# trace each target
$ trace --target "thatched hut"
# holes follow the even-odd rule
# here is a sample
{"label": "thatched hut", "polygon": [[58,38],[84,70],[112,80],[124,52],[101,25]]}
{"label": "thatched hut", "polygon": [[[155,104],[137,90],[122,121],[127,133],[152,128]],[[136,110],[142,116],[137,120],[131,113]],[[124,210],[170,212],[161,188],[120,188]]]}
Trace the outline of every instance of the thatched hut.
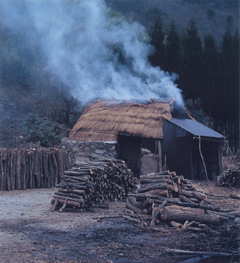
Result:
{"label": "thatched hut", "polygon": [[[70,140],[81,141],[115,141],[117,144],[117,153],[118,157],[126,160],[127,164],[136,174],[161,171],[164,166],[183,174],[188,177],[197,177],[202,171],[200,154],[196,155],[193,161],[193,148],[195,151],[195,145],[194,138],[199,135],[203,142],[205,137],[215,143],[211,154],[208,154],[207,158],[215,161],[214,164],[209,160],[207,166],[209,174],[219,173],[221,168],[220,157],[220,143],[223,136],[217,133],[205,126],[193,120],[189,114],[182,110],[181,118],[172,118],[177,116],[174,109],[174,101],[166,100],[151,100],[147,103],[121,102],[99,100],[95,103],[88,105],[70,133]],[[179,124],[176,120],[186,120]],[[203,148],[204,153],[209,151]],[[181,158],[184,153],[185,158]],[[201,168],[196,168],[199,164]],[[199,134],[194,131],[198,130]],[[217,166],[215,163],[217,158]]]}

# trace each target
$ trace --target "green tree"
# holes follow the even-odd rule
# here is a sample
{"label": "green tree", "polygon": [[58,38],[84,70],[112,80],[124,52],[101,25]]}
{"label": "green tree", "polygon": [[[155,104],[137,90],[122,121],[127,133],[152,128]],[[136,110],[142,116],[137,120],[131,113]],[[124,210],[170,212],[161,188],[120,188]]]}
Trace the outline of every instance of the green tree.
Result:
{"label": "green tree", "polygon": [[220,102],[222,106],[221,105],[221,109],[220,113],[222,115],[218,117],[222,118],[225,121],[232,117],[232,113],[230,117],[228,113],[229,111],[229,106],[231,106],[231,101],[233,89],[233,70],[232,72],[233,66],[234,55],[233,48],[233,38],[228,27],[227,27],[223,36],[223,39],[221,44],[220,61],[220,74],[221,88],[220,93],[221,91],[221,100]]}
{"label": "green tree", "polygon": [[219,91],[221,95],[219,99],[219,103],[220,105],[219,110],[219,114],[218,118],[222,129],[228,137],[231,142],[237,143],[238,139],[238,131],[237,127],[239,126],[239,80],[239,37],[237,32],[234,37],[232,36],[228,27],[227,27],[223,36],[221,44],[220,61],[220,80],[221,86]]}
{"label": "green tree", "polygon": [[164,69],[169,72],[180,73],[181,52],[181,43],[180,38],[176,30],[176,26],[174,21],[172,20],[169,32],[168,33],[165,44],[165,53],[166,51],[165,58],[166,58],[165,67]]}
{"label": "green tree", "polygon": [[239,74],[240,70],[239,66],[240,56],[240,43],[239,32],[237,29],[236,32],[234,36],[233,37],[233,69],[232,67],[233,75],[233,90],[232,94],[233,104],[234,120],[235,126],[234,136],[234,140],[236,143],[236,148],[239,149],[240,147],[240,89]]}
{"label": "green tree", "polygon": [[202,93],[201,95],[204,107],[209,116],[216,116],[217,113],[218,115],[219,109],[219,102],[218,104],[220,94],[219,89],[219,52],[218,47],[213,36],[213,35],[210,34],[204,37],[203,60],[203,80]]}
{"label": "green tree", "polygon": [[149,33],[149,35],[151,40],[150,44],[151,43],[155,49],[155,52],[151,55],[149,59],[152,65],[155,66],[160,66],[163,70],[165,66],[165,46],[163,42],[164,40],[164,33],[162,27],[162,23],[159,17],[158,17],[155,22],[154,26],[151,29]]}
{"label": "green tree", "polygon": [[183,44],[183,53],[182,70],[181,74],[180,87],[183,91],[184,95],[188,98],[195,99],[201,96],[202,92],[202,86],[203,64],[202,57],[203,53],[202,46],[202,42],[198,34],[198,29],[196,26],[194,19],[191,19],[188,28],[186,29],[187,33],[183,38],[182,42]]}
{"label": "green tree", "polygon": [[212,9],[207,9],[206,13],[208,18],[208,19],[212,21],[216,16],[216,12]]}

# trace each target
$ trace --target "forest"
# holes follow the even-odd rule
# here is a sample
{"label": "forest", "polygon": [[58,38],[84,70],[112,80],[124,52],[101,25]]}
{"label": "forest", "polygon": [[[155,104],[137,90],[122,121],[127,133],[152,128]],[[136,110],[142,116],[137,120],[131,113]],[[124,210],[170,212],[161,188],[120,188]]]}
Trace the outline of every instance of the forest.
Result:
{"label": "forest", "polygon": [[[146,10],[138,9],[138,17],[148,15],[151,22],[146,24],[146,35],[143,40],[154,47],[154,51],[147,57],[153,67],[159,67],[166,72],[177,74],[176,84],[182,93],[186,106],[197,120],[225,135],[232,149],[236,151],[239,145],[239,33],[234,23],[236,17],[227,14],[226,23],[219,29],[217,33],[204,31],[203,24],[199,23],[199,17],[189,18],[187,26],[183,29],[183,23],[179,29],[179,21],[173,18],[165,20],[166,14],[160,11],[153,13],[151,8],[155,6],[151,6]],[[81,98],[73,96],[68,86],[63,82],[48,68],[47,57],[43,48],[38,40],[38,33],[34,32],[28,20],[14,27],[8,27],[0,18],[0,145],[6,147],[17,147],[32,143],[36,143],[46,147],[58,144],[63,137],[68,136],[69,132],[79,117],[85,105]],[[128,9],[120,10],[125,5],[121,6],[119,1],[107,1],[109,6],[115,10],[110,13],[109,17],[120,17],[132,24],[128,16],[130,5]],[[128,59],[120,46],[111,46],[111,50],[117,57],[117,64],[128,64]],[[201,1],[202,5],[206,2],[209,19],[217,19],[217,8],[209,5],[208,1]],[[236,10],[236,1],[229,1],[232,5],[227,5],[225,1],[220,1],[224,6],[217,6],[222,10]],[[185,8],[189,7],[189,16],[194,1],[180,1]],[[21,32],[31,32],[31,35],[25,34]],[[74,2],[78,1],[68,1],[69,5]],[[150,5],[152,1],[144,1]],[[74,59],[69,55],[69,60]],[[80,27],[82,21],[78,21]],[[75,31],[79,30],[76,25]]]}

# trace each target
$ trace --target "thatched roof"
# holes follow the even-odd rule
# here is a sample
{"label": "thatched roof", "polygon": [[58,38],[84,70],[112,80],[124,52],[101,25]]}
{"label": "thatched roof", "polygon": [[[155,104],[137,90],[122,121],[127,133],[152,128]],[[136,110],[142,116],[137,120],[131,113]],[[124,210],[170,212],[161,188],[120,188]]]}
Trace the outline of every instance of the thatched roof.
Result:
{"label": "thatched roof", "polygon": [[146,104],[128,103],[117,103],[114,101],[107,101],[99,100],[95,103],[87,106],[70,133],[70,139],[80,141],[116,141],[118,133],[121,133],[148,138],[163,139],[163,133],[162,129],[163,123],[163,119],[168,119],[169,121],[172,117],[171,114],[173,107],[173,101],[167,101],[163,102],[155,101],[150,101]]}

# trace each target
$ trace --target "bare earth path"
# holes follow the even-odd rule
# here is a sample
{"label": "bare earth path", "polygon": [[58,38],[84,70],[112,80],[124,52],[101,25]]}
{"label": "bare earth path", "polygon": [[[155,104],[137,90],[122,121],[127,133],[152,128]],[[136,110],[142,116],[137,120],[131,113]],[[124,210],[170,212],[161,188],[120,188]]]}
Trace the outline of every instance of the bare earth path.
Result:
{"label": "bare earth path", "polygon": [[[140,224],[129,221],[121,216],[128,215],[124,202],[110,203],[110,209],[99,209],[92,213],[63,213],[50,211],[51,206],[50,202],[53,194],[56,189],[36,189],[32,190],[4,192],[0,192],[0,262],[95,262],[168,262],[182,262],[187,257],[177,257],[166,254],[166,248],[172,248],[209,251],[216,250],[217,246],[224,245],[225,240],[218,236],[218,242],[215,235],[205,233],[199,234],[184,232],[180,232],[163,225],[161,232],[154,232],[147,228],[141,228]],[[230,200],[232,207],[238,207],[240,201]],[[96,219],[103,216],[112,217],[99,220]],[[226,200],[220,200],[225,204]]]}

